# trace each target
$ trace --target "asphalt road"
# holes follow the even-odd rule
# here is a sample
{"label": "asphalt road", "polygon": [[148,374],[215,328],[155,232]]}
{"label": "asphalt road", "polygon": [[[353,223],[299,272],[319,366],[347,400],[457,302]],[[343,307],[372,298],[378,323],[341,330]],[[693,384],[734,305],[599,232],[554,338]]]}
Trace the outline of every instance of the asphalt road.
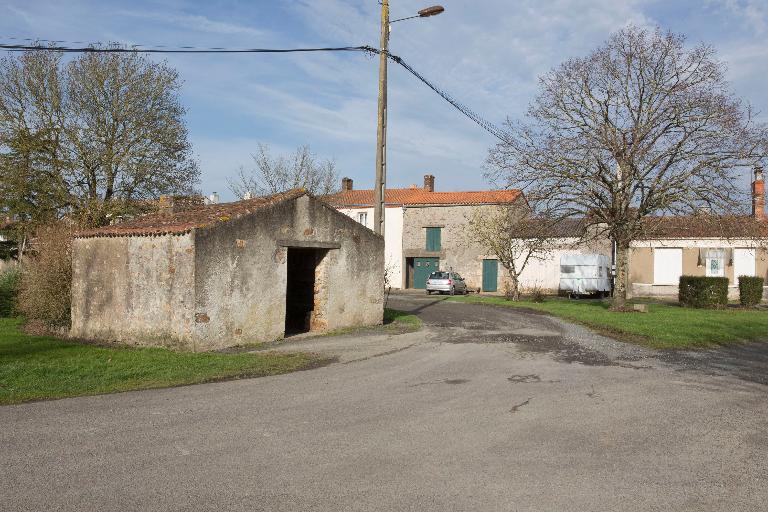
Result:
{"label": "asphalt road", "polygon": [[[670,358],[598,336],[542,315],[400,295],[391,305],[418,312],[427,324],[422,332],[397,336],[365,335],[299,340],[288,347],[340,353],[338,365],[276,377],[0,407],[0,510],[19,510],[361,510],[515,510],[519,511],[656,510],[727,511],[765,510],[768,499],[768,388],[751,372],[730,371],[739,364],[710,365],[711,356]],[[354,356],[344,357],[345,345]]]}

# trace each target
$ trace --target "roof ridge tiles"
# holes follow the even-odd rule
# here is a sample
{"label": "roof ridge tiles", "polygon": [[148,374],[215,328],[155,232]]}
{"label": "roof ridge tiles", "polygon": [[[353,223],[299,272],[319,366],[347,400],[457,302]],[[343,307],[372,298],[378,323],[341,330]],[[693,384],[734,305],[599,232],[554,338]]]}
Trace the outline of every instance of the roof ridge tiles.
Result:
{"label": "roof ridge tiles", "polygon": [[205,228],[223,222],[230,221],[255,212],[261,209],[309,194],[305,189],[293,189],[288,191],[270,195],[227,203],[194,206],[177,212],[160,212],[144,215],[126,222],[85,230],[75,233],[75,238],[134,236],[158,236],[172,234],[178,235],[187,233],[196,228]]}

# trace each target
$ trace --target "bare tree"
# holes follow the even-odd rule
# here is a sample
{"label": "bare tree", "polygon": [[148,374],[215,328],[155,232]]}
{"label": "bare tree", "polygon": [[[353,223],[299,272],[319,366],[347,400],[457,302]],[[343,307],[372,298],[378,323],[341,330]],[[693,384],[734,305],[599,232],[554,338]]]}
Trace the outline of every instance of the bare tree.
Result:
{"label": "bare tree", "polygon": [[193,158],[183,118],[185,112],[179,101],[180,80],[176,71],[164,64],[154,62],[139,54],[123,53],[86,53],[64,64],[61,53],[53,51],[32,51],[0,59],[0,153],[7,157],[0,162],[4,188],[3,199],[27,197],[27,201],[3,202],[2,206],[8,213],[31,218],[40,212],[74,213],[95,212],[94,222],[103,222],[103,214],[114,206],[167,193],[188,193],[199,179],[199,170]]}
{"label": "bare tree", "polygon": [[183,118],[185,110],[179,101],[180,80],[176,71],[164,64],[151,61],[138,54],[106,53],[88,53],[66,65],[66,93],[68,110],[65,119],[65,131],[74,164],[74,185],[79,191],[78,196],[107,203],[114,198],[149,199],[168,192],[189,192],[199,176],[197,165],[191,156],[191,148]]}
{"label": "bare tree", "polygon": [[619,31],[587,57],[572,59],[540,78],[540,92],[529,109],[525,123],[507,122],[507,139],[490,150],[487,163],[489,177],[542,199],[542,211],[557,218],[583,216],[597,228],[591,231],[598,236],[608,236],[617,244],[615,306],[621,307],[625,303],[629,242],[643,235],[653,215],[693,213],[704,207],[718,216],[741,211],[746,202],[738,182],[745,169],[763,159],[766,127],[755,122],[752,110],[728,91],[724,64],[717,60],[713,48],[703,45],[688,49],[683,36],[631,27]]}
{"label": "bare tree", "polygon": [[338,175],[335,168],[335,162],[331,160],[318,161],[308,145],[300,146],[291,154],[287,156],[272,157],[268,145],[259,144],[257,153],[252,156],[255,165],[255,169],[248,171],[241,167],[235,180],[229,181],[229,188],[239,198],[255,195],[269,195],[297,188],[303,188],[315,195],[324,195],[338,192]]}
{"label": "bare tree", "polygon": [[516,206],[499,206],[494,208],[477,209],[469,216],[466,228],[466,238],[472,244],[479,244],[486,250],[496,256],[500,264],[506,269],[510,284],[510,295],[513,300],[520,300],[520,277],[531,261],[545,259],[553,248],[553,240],[550,234],[551,220],[531,217],[529,209]]}

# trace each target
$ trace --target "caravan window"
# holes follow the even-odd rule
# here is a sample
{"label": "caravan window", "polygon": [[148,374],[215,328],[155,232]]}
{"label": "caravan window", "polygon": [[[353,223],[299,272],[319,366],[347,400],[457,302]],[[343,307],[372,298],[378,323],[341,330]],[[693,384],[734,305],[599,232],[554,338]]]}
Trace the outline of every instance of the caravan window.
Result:
{"label": "caravan window", "polygon": [[560,269],[562,274],[570,274],[575,273],[575,266],[571,265],[561,265],[561,269]]}

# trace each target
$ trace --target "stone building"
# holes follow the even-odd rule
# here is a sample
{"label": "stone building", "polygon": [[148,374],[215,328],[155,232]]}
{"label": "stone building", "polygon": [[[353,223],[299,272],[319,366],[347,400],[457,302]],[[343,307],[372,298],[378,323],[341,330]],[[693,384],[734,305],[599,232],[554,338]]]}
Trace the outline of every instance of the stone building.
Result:
{"label": "stone building", "polygon": [[[497,208],[501,205],[514,205],[527,206],[520,190],[499,190],[452,192],[435,192],[435,176],[425,175],[423,187],[397,188],[387,189],[385,199],[385,259],[390,285],[394,288],[410,288],[423,289],[428,275],[435,270],[452,270],[462,275],[470,287],[491,292],[499,290],[504,279],[496,257],[470,241],[466,230],[469,218],[478,210]],[[373,227],[373,190],[355,190],[351,179],[343,178],[341,192],[323,199],[364,226]]]}
{"label": "stone building", "polygon": [[229,203],[190,206],[180,211],[166,197],[160,212],[123,223],[79,233],[73,243],[72,335],[76,337],[148,345],[171,345],[198,351],[278,339],[291,332],[316,331],[382,323],[383,311],[384,239],[300,189],[286,193]]}

